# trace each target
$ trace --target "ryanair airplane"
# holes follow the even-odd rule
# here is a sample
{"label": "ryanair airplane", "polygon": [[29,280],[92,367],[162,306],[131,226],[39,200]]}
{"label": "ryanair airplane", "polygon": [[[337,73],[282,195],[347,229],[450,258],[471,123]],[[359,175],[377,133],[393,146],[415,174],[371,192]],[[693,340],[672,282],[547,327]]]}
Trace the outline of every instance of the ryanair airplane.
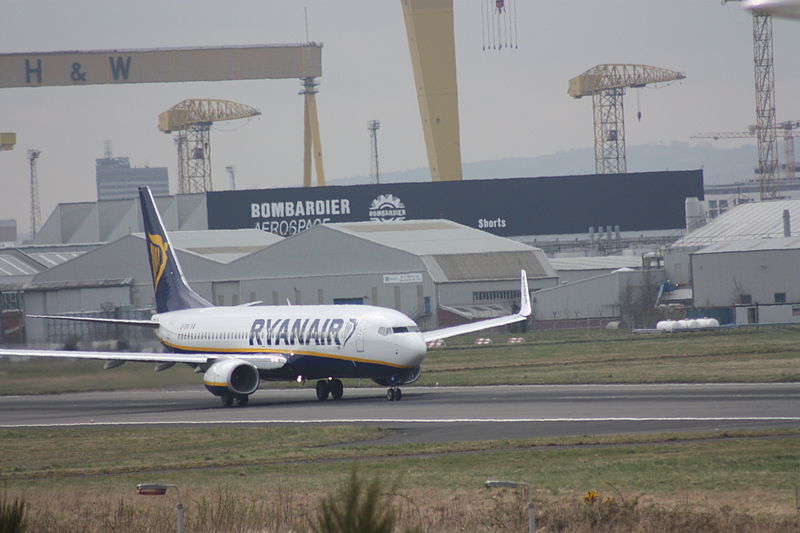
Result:
{"label": "ryanair airplane", "polygon": [[33,315],[31,317],[125,324],[152,328],[165,349],[164,353],[89,352],[44,350],[0,350],[0,355],[106,360],[105,368],[113,368],[129,361],[156,363],[156,370],[162,370],[182,362],[204,373],[205,388],[221,399],[223,406],[244,406],[262,381],[293,380],[300,382],[316,379],[316,395],[320,401],[343,398],[342,378],[368,378],[387,388],[386,399],[399,402],[402,395],[400,386],[414,382],[419,378],[427,342],[525,320],[532,312],[525,270],[521,271],[521,310],[515,314],[422,333],[413,320],[396,310],[366,305],[309,305],[216,307],[192,290],[186,281],[149,189],[141,186],[139,193],[154,288],[157,313],[148,320],[133,320]]}

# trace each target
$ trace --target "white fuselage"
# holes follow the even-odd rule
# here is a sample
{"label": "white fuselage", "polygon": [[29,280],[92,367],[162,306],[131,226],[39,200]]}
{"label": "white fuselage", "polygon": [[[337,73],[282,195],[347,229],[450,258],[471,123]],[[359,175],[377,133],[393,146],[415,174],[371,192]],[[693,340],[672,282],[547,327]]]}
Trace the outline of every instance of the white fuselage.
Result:
{"label": "white fuselage", "polygon": [[289,357],[290,367],[298,377],[378,377],[418,368],[425,356],[426,346],[416,324],[405,315],[391,309],[358,305],[300,305],[286,306],[214,307],[168,312],[153,316],[159,324],[158,334],[162,343],[171,351],[178,353],[241,354],[278,354]]}

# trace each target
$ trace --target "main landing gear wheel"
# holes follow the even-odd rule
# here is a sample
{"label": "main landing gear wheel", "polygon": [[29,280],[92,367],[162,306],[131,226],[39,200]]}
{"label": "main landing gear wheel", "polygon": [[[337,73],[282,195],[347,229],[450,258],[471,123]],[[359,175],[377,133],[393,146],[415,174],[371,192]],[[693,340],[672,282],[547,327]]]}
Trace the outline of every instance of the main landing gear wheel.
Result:
{"label": "main landing gear wheel", "polygon": [[340,379],[332,379],[330,380],[318,380],[316,387],[316,394],[319,401],[323,401],[327,400],[329,396],[334,400],[340,400],[343,395],[343,385]]}
{"label": "main landing gear wheel", "polygon": [[228,392],[227,392],[220,395],[220,399],[223,407],[230,407],[233,405],[234,397],[232,393]]}
{"label": "main landing gear wheel", "polygon": [[316,385],[316,393],[318,401],[323,401],[327,400],[331,392],[331,388],[329,384],[328,380],[319,380]]}
{"label": "main landing gear wheel", "polygon": [[343,385],[340,379],[334,379],[329,382],[329,388],[332,400],[340,400],[343,395]]}
{"label": "main landing gear wheel", "polygon": [[239,394],[234,394],[230,392],[226,392],[220,395],[220,399],[223,407],[229,407],[234,406],[243,407],[248,405],[249,399],[249,395]]}
{"label": "main landing gear wheel", "polygon": [[387,390],[386,397],[387,401],[400,401],[402,397],[402,393],[401,388],[395,387]]}

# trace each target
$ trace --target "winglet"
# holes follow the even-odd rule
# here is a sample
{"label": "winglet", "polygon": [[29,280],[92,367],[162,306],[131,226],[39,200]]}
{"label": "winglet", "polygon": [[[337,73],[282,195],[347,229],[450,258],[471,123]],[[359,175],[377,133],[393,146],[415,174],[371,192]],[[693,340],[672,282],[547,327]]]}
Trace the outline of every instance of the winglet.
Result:
{"label": "winglet", "polygon": [[531,312],[531,308],[530,293],[528,287],[527,275],[525,270],[521,270],[521,280],[520,309],[518,313],[520,315],[526,317],[530,316]]}
{"label": "winglet", "polygon": [[523,321],[531,314],[531,304],[526,272],[522,269],[521,273],[520,298],[520,308],[518,312],[510,315],[494,318],[428,331],[422,333],[423,340],[427,342],[432,340],[448,338],[454,336],[479,331],[490,328]]}

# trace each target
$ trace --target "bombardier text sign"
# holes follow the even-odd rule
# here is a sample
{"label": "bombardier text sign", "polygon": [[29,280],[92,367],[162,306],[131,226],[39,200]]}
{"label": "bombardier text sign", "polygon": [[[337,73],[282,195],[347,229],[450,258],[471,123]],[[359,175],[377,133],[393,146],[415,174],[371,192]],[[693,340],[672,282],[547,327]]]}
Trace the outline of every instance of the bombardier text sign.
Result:
{"label": "bombardier text sign", "polygon": [[72,51],[0,54],[0,88],[89,85],[94,84],[143,83],[297,78],[321,77],[321,45],[311,43],[295,45],[263,45],[208,48],[179,48],[90,51]]}
{"label": "bombardier text sign", "polygon": [[254,228],[284,236],[292,235],[321,223],[365,221],[394,221],[444,218],[501,236],[545,235],[586,233],[589,227],[618,225],[624,231],[670,230],[683,228],[685,224],[684,202],[687,197],[703,198],[703,178],[701,170],[620,174],[472,180],[452,182],[410,183],[207,192],[208,229]]}

